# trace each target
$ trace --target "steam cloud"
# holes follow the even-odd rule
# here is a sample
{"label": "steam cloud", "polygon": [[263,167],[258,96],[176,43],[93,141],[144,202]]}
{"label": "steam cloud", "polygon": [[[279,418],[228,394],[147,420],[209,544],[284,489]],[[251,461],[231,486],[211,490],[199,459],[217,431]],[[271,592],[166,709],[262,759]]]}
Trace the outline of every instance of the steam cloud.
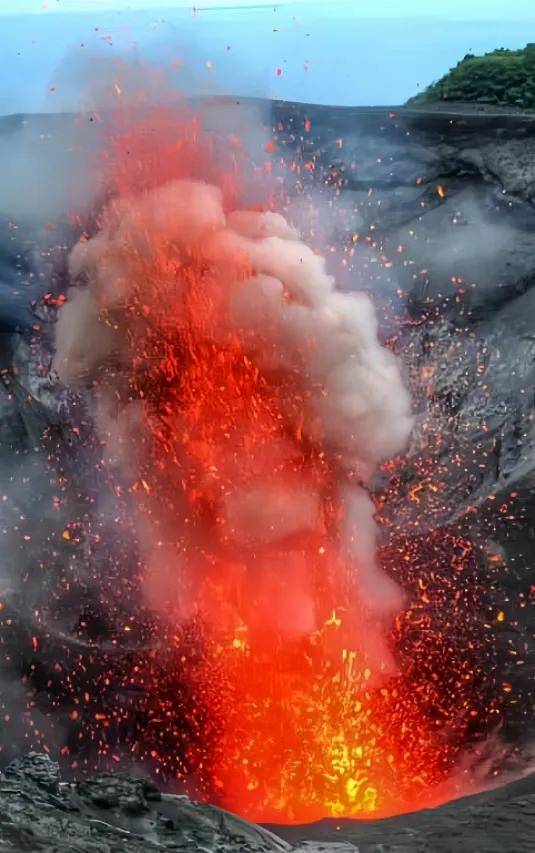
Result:
{"label": "steam cloud", "polygon": [[[282,215],[271,212],[225,210],[221,189],[202,181],[175,180],[147,191],[123,195],[111,201],[102,213],[100,232],[75,246],[70,258],[71,289],[57,319],[55,368],[65,384],[91,386],[96,404],[96,420],[108,462],[116,465],[130,485],[142,479],[138,532],[145,562],[145,589],[150,605],[174,620],[199,604],[203,588],[203,565],[198,556],[199,536],[212,554],[237,555],[245,566],[258,623],[270,623],[278,635],[310,634],[317,628],[319,619],[302,542],[327,528],[328,556],[343,565],[346,582],[358,609],[358,643],[383,672],[393,669],[385,638],[385,627],[402,602],[401,591],[377,564],[374,506],[365,488],[379,463],[403,449],[411,429],[410,401],[394,355],[379,344],[374,306],[365,294],[339,292],[323,258],[312,252]],[[211,517],[193,525],[187,502],[174,495],[166,508],[156,495],[149,475],[150,435],[161,429],[161,418],[148,394],[131,389],[132,362],[149,371],[151,358],[166,359],[164,339],[160,354],[143,352],[147,326],[174,329],[179,337],[194,337],[214,353],[237,346],[268,388],[283,387],[280,429],[266,442],[252,442],[244,455],[246,427],[237,420],[220,445],[216,472],[207,463],[196,487],[211,504]],[[175,438],[166,442],[169,466],[179,465],[181,472],[192,470],[191,447],[181,440],[188,428],[179,410],[165,416]],[[336,522],[325,525],[325,484],[297,462],[304,448],[329,472],[329,505],[337,505]],[[175,366],[180,381],[180,358]]]}

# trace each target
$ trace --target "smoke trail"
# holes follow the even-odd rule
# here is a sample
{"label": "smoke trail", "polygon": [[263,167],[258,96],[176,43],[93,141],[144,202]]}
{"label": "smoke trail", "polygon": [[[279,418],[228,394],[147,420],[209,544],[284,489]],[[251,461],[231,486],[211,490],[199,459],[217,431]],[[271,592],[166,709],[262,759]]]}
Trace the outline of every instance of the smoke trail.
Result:
{"label": "smoke trail", "polygon": [[[289,380],[300,400],[283,411],[276,441],[254,453],[245,475],[235,463],[236,443],[229,442],[220,457],[228,483],[213,511],[227,545],[252,550],[283,547],[288,539],[317,529],[323,497],[307,469],[288,475],[304,444],[327,460],[342,518],[330,538],[338,540],[338,550],[348,566],[348,576],[373,625],[377,617],[388,619],[401,604],[400,592],[375,563],[375,532],[372,504],[363,488],[380,461],[403,449],[411,427],[409,400],[393,355],[378,344],[376,319],[371,301],[364,295],[338,292],[323,259],[308,248],[281,215],[271,212],[225,211],[220,189],[198,181],[176,180],[137,195],[127,195],[113,200],[103,213],[101,231],[89,241],[79,243],[71,254],[70,271],[75,285],[58,317],[55,365],[63,381],[72,384],[89,381],[94,383],[100,432],[109,454],[127,468],[135,481],[143,476],[147,461],[141,449],[143,421],[155,422],[154,408],[141,396],[123,392],[133,357],[142,362],[153,357],[149,352],[133,353],[150,329],[171,327],[178,339],[193,334],[216,351],[235,346],[255,366],[268,386],[283,386]],[[174,447],[175,463],[184,470],[186,447]],[[184,522],[179,512],[172,518],[177,530]],[[190,538],[186,526],[176,539]],[[186,553],[181,571],[190,572]],[[134,266],[148,275],[142,283]],[[194,301],[199,315],[188,314]]]}
{"label": "smoke trail", "polygon": [[[349,691],[332,703],[326,692],[342,660],[349,666],[351,690],[377,687],[396,671],[389,637],[393,616],[404,604],[400,588],[377,564],[374,507],[366,489],[379,463],[403,449],[411,429],[410,401],[394,355],[379,344],[374,306],[365,294],[340,292],[322,257],[311,250],[281,213],[240,207],[236,177],[218,161],[217,146],[201,135],[197,121],[166,116],[163,123],[153,116],[119,135],[113,144],[114,194],[100,214],[97,234],[79,241],[70,256],[71,289],[57,319],[55,368],[64,384],[89,389],[106,466],[114,468],[133,497],[144,594],[149,608],[178,632],[193,621],[205,626],[217,650],[229,649],[227,679],[235,685],[234,707],[221,710],[230,739],[223,737],[215,787],[224,787],[229,805],[245,809],[241,791],[253,792],[258,781],[236,777],[232,766],[244,760],[234,714],[252,721],[242,740],[268,777],[281,776],[281,787],[291,791],[296,765],[308,775],[311,751],[318,751],[317,762],[336,762],[338,732],[356,704]],[[376,786],[390,774],[391,748],[379,745],[372,731],[364,751],[358,746],[344,785],[348,811],[376,809]],[[299,743],[275,740],[267,752],[263,729],[272,725],[304,726]],[[256,804],[256,816],[276,814],[274,791]],[[358,719],[359,731],[372,728],[369,710]],[[372,761],[378,765],[376,780],[363,784]],[[314,795],[323,811],[330,794],[319,790]],[[289,707],[283,701],[288,688],[297,691]],[[316,725],[310,702],[315,704],[324,723]],[[271,674],[261,686],[254,681],[260,671]],[[246,696],[241,685],[255,682]]]}

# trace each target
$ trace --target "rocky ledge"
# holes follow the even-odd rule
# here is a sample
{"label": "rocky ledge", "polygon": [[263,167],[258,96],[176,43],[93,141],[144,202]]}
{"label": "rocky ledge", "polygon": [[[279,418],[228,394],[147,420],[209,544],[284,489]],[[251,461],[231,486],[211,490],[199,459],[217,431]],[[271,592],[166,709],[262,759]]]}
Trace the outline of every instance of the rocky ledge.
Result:
{"label": "rocky ledge", "polygon": [[147,779],[105,774],[81,781],[67,782],[61,780],[59,766],[45,754],[32,753],[8,765],[0,776],[0,849],[22,851],[45,851],[49,853],[143,853],[154,850],[216,852],[271,853],[291,849],[289,844],[269,832],[215,807],[198,804],[183,796],[163,794]]}
{"label": "rocky ledge", "polygon": [[61,781],[58,765],[45,754],[32,753],[8,765],[0,775],[0,850],[54,853],[143,853],[156,850],[183,853],[268,853],[404,853],[453,853],[458,850],[491,853],[508,850],[523,853],[533,850],[532,842],[535,835],[535,775],[498,790],[466,798],[437,809],[380,821],[325,821],[305,827],[277,827],[276,832],[285,835],[285,840],[266,828],[257,826],[214,806],[198,804],[185,796],[164,794],[148,779],[106,774],[74,782]]}

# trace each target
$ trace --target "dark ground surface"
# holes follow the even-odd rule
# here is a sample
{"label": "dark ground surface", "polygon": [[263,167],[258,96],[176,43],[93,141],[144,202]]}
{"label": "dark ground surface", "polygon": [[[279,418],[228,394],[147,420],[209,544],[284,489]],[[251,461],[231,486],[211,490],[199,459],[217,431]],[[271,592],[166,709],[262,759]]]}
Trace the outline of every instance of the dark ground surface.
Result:
{"label": "dark ground surface", "polygon": [[47,756],[34,753],[8,766],[0,776],[0,849],[32,853],[146,853],[155,850],[183,853],[318,853],[449,853],[530,853],[534,850],[535,824],[535,777],[511,784],[507,788],[465,799],[439,809],[382,821],[327,821],[304,827],[278,827],[262,829],[216,808],[197,804],[184,797],[165,794],[146,779],[114,775],[103,775],[78,782],[62,782],[57,766]]}
{"label": "dark ground surface", "polygon": [[[289,104],[228,103],[216,110],[231,109],[232,118],[245,108],[262,117],[265,134],[277,140],[277,155],[311,166],[301,170],[301,197],[334,206],[317,224],[321,240],[335,248],[330,260],[342,286],[369,289],[378,305],[385,337],[393,334],[412,390],[418,422],[405,461],[403,485],[384,507],[392,526],[425,538],[429,531],[453,524],[489,553],[487,584],[492,589],[496,610],[503,612],[496,658],[499,681],[511,686],[504,698],[503,739],[519,751],[513,762],[527,769],[535,732],[533,697],[535,664],[534,617],[535,356],[535,116],[482,109],[331,108]],[[91,596],[87,554],[74,555],[61,540],[62,525],[73,509],[48,519],[44,498],[48,493],[39,455],[32,452],[43,425],[57,417],[53,383],[29,370],[28,330],[34,320],[28,305],[48,290],[56,294],[65,288],[64,262],[71,243],[63,212],[91,194],[83,166],[98,147],[98,129],[87,118],[87,130],[66,115],[0,118],[0,150],[9,166],[0,197],[0,356],[3,384],[0,388],[0,463],[5,482],[20,484],[30,475],[34,490],[12,487],[13,502],[0,504],[1,528],[31,534],[31,543],[3,560],[2,596],[7,612],[18,614],[19,633],[10,632],[16,653],[2,663],[3,711],[12,714],[1,735],[8,755],[19,754],[24,718],[20,678],[34,661],[33,636],[41,643],[48,627],[35,619],[34,612],[48,613],[48,592],[41,575],[29,572],[30,583],[21,588],[21,579],[36,562],[44,545],[40,532],[44,518],[56,527],[60,543],[53,568],[69,558],[72,575]],[[312,827],[277,830],[295,844],[310,839],[351,842],[364,853],[407,851],[438,853],[535,850],[535,783],[532,778],[430,811],[372,823],[324,822]],[[14,813],[32,823],[27,792],[18,799],[17,810],[4,799],[0,784],[1,843],[6,849],[96,851],[162,849],[162,839],[102,838],[91,848],[95,825],[83,843],[61,837],[74,818],[52,802],[37,807],[57,841],[42,845],[10,828]],[[78,650],[74,628],[82,608],[71,600],[63,623],[55,613],[56,626]],[[424,489],[430,466],[443,482],[438,499]],[[45,726],[48,711],[46,689],[35,694],[40,725]],[[71,167],[81,174],[76,199],[71,199],[67,176]],[[69,738],[69,714],[60,708],[60,730]],[[354,244],[358,249],[348,266],[338,264]],[[186,850],[255,848],[190,846]],[[21,515],[28,526],[19,531]]]}
{"label": "dark ground surface", "polygon": [[[391,527],[425,541],[430,531],[454,529],[479,545],[489,558],[482,563],[483,585],[493,592],[495,610],[504,614],[496,633],[497,678],[513,688],[504,696],[506,737],[529,748],[535,731],[534,701],[535,645],[534,576],[535,500],[535,115],[456,106],[451,109],[341,109],[274,104],[273,111],[280,150],[290,149],[300,163],[314,164],[300,179],[313,200],[334,197],[324,241],[338,247],[356,245],[355,254],[344,268],[333,262],[333,270],[345,287],[367,289],[378,306],[384,337],[391,336],[405,367],[414,402],[416,424],[399,486],[387,499],[383,512]],[[426,487],[430,481],[438,482],[438,493]],[[306,118],[310,121],[310,132],[302,132]]]}
{"label": "dark ground surface", "polygon": [[305,840],[323,842],[337,840],[353,844],[362,853],[531,853],[535,848],[535,775],[497,790],[469,797],[438,808],[380,821],[325,821],[307,827],[275,828],[276,832],[291,843],[298,844]]}

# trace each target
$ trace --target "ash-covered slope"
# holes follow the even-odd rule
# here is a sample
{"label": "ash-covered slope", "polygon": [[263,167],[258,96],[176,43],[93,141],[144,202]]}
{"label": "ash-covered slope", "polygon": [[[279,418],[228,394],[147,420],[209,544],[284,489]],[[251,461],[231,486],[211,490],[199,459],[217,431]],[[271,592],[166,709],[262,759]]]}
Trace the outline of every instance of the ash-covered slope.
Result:
{"label": "ash-covered slope", "polygon": [[[499,639],[496,683],[503,691],[504,731],[509,742],[529,756],[533,733],[533,677],[535,662],[533,595],[534,396],[535,296],[535,120],[523,115],[393,109],[339,109],[274,103],[264,128],[275,141],[274,163],[281,154],[299,167],[295,208],[309,197],[319,205],[318,234],[332,246],[332,268],[344,286],[369,289],[378,303],[385,333],[403,358],[415,403],[417,425],[395,489],[387,472],[377,486],[391,538],[402,532],[424,542],[432,529],[451,526],[481,546],[481,571],[494,600],[488,615]],[[66,290],[65,259],[80,228],[66,222],[67,190],[53,175],[74,158],[74,170],[95,148],[89,137],[73,138],[72,117],[0,119],[0,134],[12,179],[1,197],[0,278],[0,460],[9,498],[0,504],[3,539],[2,601],[3,639],[2,677],[9,686],[3,696],[5,754],[17,754],[35,726],[27,723],[25,690],[17,688],[22,675],[32,695],[32,719],[46,732],[49,719],[59,720],[50,741],[78,748],[69,707],[60,690],[53,696],[56,674],[41,650],[63,665],[96,653],[106,640],[105,620],[94,614],[95,545],[64,534],[66,522],[89,511],[77,492],[75,466],[63,461],[73,487],[62,485],[57,507],[50,506],[57,486],[50,487],[43,452],[34,453],[44,429],[56,429],[55,445],[79,441],[63,424],[53,378],[33,370],[30,353],[34,308],[45,340],[49,307]],[[509,838],[534,818],[530,782],[501,795],[487,794],[434,811],[367,827],[356,823],[347,838],[362,851],[394,850],[529,850]],[[43,820],[58,821],[57,841],[42,848],[6,820],[6,837],[14,849],[91,850],[92,833],[104,833],[94,850],[161,849],[141,817],[137,835],[149,832],[149,841],[140,841],[89,821],[85,807],[71,814],[44,797]],[[52,614],[51,589],[66,565],[69,572],[69,593]],[[65,828],[79,814],[82,846],[66,848]],[[113,823],[122,806],[101,810],[91,820]],[[29,804],[27,796],[14,792],[15,802]],[[345,837],[328,824],[327,836]],[[228,844],[228,836],[214,834],[217,843]],[[84,201],[92,194],[86,186],[79,191]],[[87,118],[88,134],[94,135],[94,123]],[[312,837],[303,831],[294,840]]]}
{"label": "ash-covered slope", "polygon": [[340,844],[339,853],[350,852],[355,848],[361,853],[477,853],[528,853],[532,852],[535,818],[535,778],[533,777],[513,783],[501,789],[465,798],[432,810],[427,810],[382,821],[325,821],[311,826],[277,828],[283,837],[303,851],[313,852],[336,837]]}
{"label": "ash-covered slope", "polygon": [[26,757],[10,764],[0,776],[0,844],[4,849],[53,853],[142,853],[153,850],[196,851],[226,853],[271,853],[289,849],[289,845],[269,832],[214,807],[197,804],[184,797],[163,794],[147,780],[116,775],[105,775],[75,783],[61,782],[58,766],[45,754],[31,753]]}
{"label": "ash-covered slope", "polygon": [[453,853],[458,850],[491,853],[507,850],[524,853],[531,850],[535,824],[535,778],[526,779],[499,791],[485,793],[433,810],[383,821],[369,822],[327,821],[307,827],[276,827],[274,832],[252,824],[214,807],[197,804],[186,797],[166,794],[146,779],[110,774],[74,782],[61,781],[58,766],[45,754],[32,753],[8,766],[0,776],[0,845],[6,850],[51,853],[145,853],[158,850],[182,853],[324,853]]}
{"label": "ash-covered slope", "polygon": [[374,109],[337,109],[275,105],[280,149],[290,149],[303,168],[301,179],[306,191],[334,198],[334,229],[328,234],[334,247],[355,248],[345,257],[348,287],[367,287],[383,310],[383,326],[405,363],[417,417],[411,445],[394,488],[389,488],[387,474],[377,490],[387,489],[384,516],[391,529],[408,533],[425,542],[431,529],[452,527],[482,546],[484,583],[494,591],[494,612],[499,614],[498,635],[499,678],[505,689],[506,720],[518,738],[530,742],[533,735],[533,689],[535,665],[533,598],[533,488],[535,484],[535,309],[535,116],[459,106],[456,110]]}
{"label": "ash-covered slope", "polygon": [[[458,110],[393,108],[335,108],[275,102],[223,99],[202,105],[206,125],[227,131],[235,124],[258,145],[263,133],[276,142],[262,158],[297,163],[299,177],[286,174],[286,185],[298,211],[303,199],[329,204],[329,210],[318,209],[317,234],[333,247],[333,271],[343,285],[370,290],[381,308],[395,307],[398,315],[394,324],[385,309],[381,318],[386,335],[394,328],[409,369],[433,367],[434,400],[448,401],[449,412],[465,418],[464,432],[475,419],[487,421],[487,438],[501,434],[494,461],[470,487],[479,501],[514,484],[530,483],[532,354],[533,350],[532,307],[535,278],[535,116],[459,106]],[[29,307],[47,290],[58,292],[65,285],[63,260],[81,226],[67,222],[71,211],[87,210],[96,195],[91,180],[101,142],[101,129],[90,114],[77,118],[66,115],[0,117],[0,149],[9,168],[0,198],[0,331],[8,364],[12,354],[7,342],[12,332],[28,330],[36,320]],[[336,262],[350,248],[355,254],[342,268]],[[449,512],[460,513],[459,496]],[[398,327],[406,305],[411,313]]]}

